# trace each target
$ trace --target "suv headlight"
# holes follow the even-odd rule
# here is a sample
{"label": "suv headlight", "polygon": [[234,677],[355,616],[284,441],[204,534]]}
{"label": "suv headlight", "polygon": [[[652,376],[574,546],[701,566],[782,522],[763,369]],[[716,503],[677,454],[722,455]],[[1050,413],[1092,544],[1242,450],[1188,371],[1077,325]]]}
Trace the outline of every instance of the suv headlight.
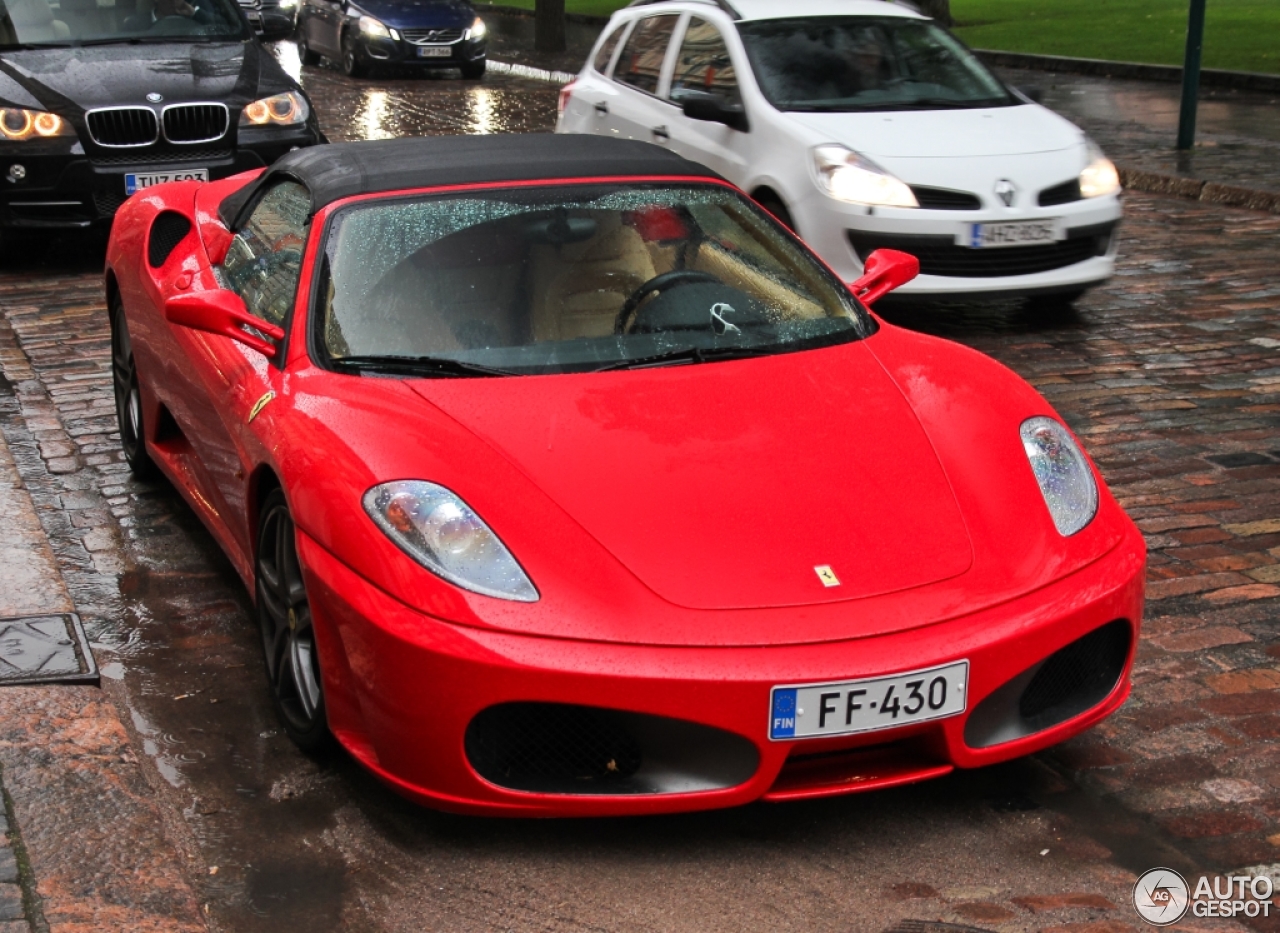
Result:
{"label": "suv headlight", "polygon": [[396,481],[375,486],[364,495],[362,505],[369,516],[393,542],[428,570],[463,589],[498,598],[523,602],[538,601],[537,590],[506,547],[471,508],[447,488],[425,481]]}
{"label": "suv headlight", "polygon": [[303,123],[309,118],[309,107],[305,98],[299,93],[291,91],[254,101],[243,108],[239,122],[240,126],[293,125]]}
{"label": "suv headlight", "polygon": [[57,115],[49,112],[12,108],[2,108],[0,112],[0,140],[11,141],[22,141],[58,137],[75,137],[75,132],[71,125]]}
{"label": "suv headlight", "polygon": [[466,32],[464,38],[472,40],[478,40],[484,38],[487,33],[487,28],[482,19],[477,16],[472,24]]}
{"label": "suv headlight", "polygon": [[361,32],[370,37],[375,38],[391,38],[391,33],[387,26],[378,20],[368,15],[361,15],[358,21],[358,25]]}
{"label": "suv headlight", "polygon": [[1086,140],[1088,164],[1079,177],[1080,194],[1085,198],[1089,198],[1112,194],[1120,191],[1121,185],[1116,167],[1103,153],[1101,149],[1091,140]]}
{"label": "suv headlight", "polygon": [[859,204],[913,208],[918,207],[918,202],[907,185],[868,159],[842,145],[830,144],[816,147],[812,150],[813,166],[816,181],[824,192],[836,199]]}
{"label": "suv headlight", "polygon": [[1020,434],[1025,452],[1057,530],[1065,537],[1082,530],[1095,516],[1098,505],[1098,492],[1092,471],[1085,457],[1065,427],[1051,418],[1040,416],[1025,420],[1020,427]]}

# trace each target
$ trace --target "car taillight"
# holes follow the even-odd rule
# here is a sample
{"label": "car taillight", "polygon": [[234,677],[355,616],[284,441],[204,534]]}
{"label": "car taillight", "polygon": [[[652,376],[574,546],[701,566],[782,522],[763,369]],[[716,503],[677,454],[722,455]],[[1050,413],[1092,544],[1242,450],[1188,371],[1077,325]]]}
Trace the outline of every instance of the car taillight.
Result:
{"label": "car taillight", "polygon": [[570,97],[576,85],[576,81],[571,81],[562,87],[559,93],[557,105],[557,109],[558,115],[563,115],[568,103]]}

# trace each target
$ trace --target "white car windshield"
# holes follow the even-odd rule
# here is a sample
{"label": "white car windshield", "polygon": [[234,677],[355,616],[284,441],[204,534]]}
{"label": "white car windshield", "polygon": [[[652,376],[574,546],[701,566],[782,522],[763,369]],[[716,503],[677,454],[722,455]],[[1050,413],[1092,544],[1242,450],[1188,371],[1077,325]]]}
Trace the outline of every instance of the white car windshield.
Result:
{"label": "white car windshield", "polygon": [[714,361],[772,354],[848,342],[872,332],[876,326],[843,284],[743,195],[719,186],[613,185],[609,183],[368,201],[337,211],[325,234],[315,321],[326,364],[338,369],[419,375],[505,375],[574,372]]}
{"label": "white car windshield", "polygon": [[766,97],[778,110],[847,112],[885,110],[942,109],[1006,106],[1019,103],[977,58],[948,32],[928,22],[900,17],[824,17],[805,19],[783,19],[746,22],[737,24],[757,79]]}

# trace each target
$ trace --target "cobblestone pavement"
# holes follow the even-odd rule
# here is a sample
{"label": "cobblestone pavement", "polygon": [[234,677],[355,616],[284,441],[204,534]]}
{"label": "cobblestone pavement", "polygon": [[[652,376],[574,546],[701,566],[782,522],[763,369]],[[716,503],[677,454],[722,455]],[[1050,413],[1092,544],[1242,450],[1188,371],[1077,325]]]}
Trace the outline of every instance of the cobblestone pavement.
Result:
{"label": "cobblestone pavement", "polygon": [[[6,436],[75,602],[156,798],[170,818],[166,831],[187,858],[187,880],[215,930],[660,930],[882,930],[902,919],[942,920],[995,930],[1112,933],[1140,928],[1127,900],[1134,875],[1162,863],[1193,874],[1280,863],[1280,414],[1279,217],[1182,200],[1129,196],[1119,273],[1068,316],[1013,304],[897,310],[891,320],[947,336],[992,354],[1033,382],[1082,436],[1114,491],[1146,532],[1151,550],[1148,616],[1131,703],[1102,726],[1040,758],[875,795],[656,820],[528,823],[447,818],[403,804],[343,757],[317,762],[297,754],[274,725],[242,586],[196,519],[169,488],[132,482],[117,452],[100,281],[101,243],[66,239],[0,262],[0,391],[19,415]],[[497,75],[479,84],[444,78],[350,82],[328,69],[303,69],[331,137],[547,126],[555,87]],[[1226,921],[1202,920],[1182,928],[1236,930]]]}

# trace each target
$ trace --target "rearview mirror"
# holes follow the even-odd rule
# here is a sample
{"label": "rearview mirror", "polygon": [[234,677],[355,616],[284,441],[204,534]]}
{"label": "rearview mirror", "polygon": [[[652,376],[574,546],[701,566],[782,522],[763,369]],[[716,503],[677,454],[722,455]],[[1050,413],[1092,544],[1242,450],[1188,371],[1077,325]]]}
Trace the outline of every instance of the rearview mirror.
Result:
{"label": "rearview mirror", "polygon": [[741,105],[727,103],[718,95],[701,91],[683,91],[679,101],[683,114],[691,119],[707,122],[718,122],[742,132],[749,132],[749,124],[745,111]]}
{"label": "rearview mirror", "polygon": [[919,273],[919,261],[914,255],[891,249],[880,249],[873,252],[868,258],[864,266],[864,274],[850,285],[851,290],[868,307],[886,294],[914,279]]}
{"label": "rearview mirror", "polygon": [[[164,306],[164,316],[169,322],[196,330],[228,337],[253,349],[273,359],[279,350],[271,341],[281,341],[284,337],[284,330],[251,315],[238,294],[224,289],[212,289],[173,296],[167,299]],[[252,328],[255,333],[244,329]],[[263,339],[259,334],[271,339]]]}

